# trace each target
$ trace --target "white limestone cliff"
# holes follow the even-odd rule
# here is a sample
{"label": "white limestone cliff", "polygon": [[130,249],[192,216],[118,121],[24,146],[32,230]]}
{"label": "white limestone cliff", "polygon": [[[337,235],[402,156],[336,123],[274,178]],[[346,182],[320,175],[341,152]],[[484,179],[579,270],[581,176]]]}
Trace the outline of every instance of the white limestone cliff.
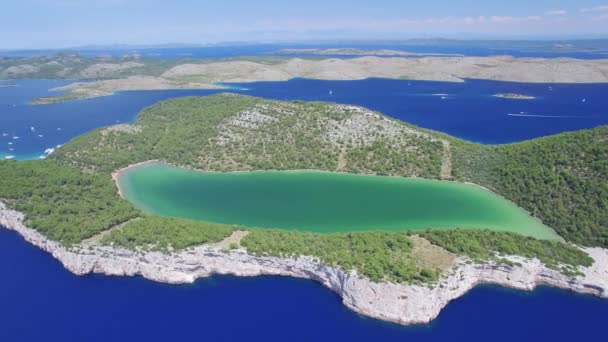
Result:
{"label": "white limestone cliff", "polygon": [[259,257],[248,254],[245,250],[220,251],[205,245],[170,254],[155,252],[139,252],[106,246],[78,247],[68,249],[24,225],[23,214],[8,208],[0,201],[0,225],[18,233],[27,241],[51,254],[63,264],[65,268],[77,275],[100,273],[108,275],[130,276],[139,275],[151,280],[172,284],[193,282],[197,279],[215,274],[228,274],[240,276],[274,275],[298,277],[317,281],[341,296],[345,305],[357,313],[375,318],[402,324],[426,323],[434,319],[450,301],[461,296],[478,284],[494,284],[522,290],[531,290],[540,285],[547,285],[608,298],[608,250],[599,248],[588,248],[584,250],[596,261],[590,268],[579,268],[583,275],[576,278],[570,278],[546,267],[538,260],[512,256],[507,258],[522,266],[511,266],[467,263],[466,258],[459,258],[454,268],[448,272],[435,284],[427,286],[372,282],[352,272],[345,272],[337,268],[329,267],[310,257],[289,258]]}

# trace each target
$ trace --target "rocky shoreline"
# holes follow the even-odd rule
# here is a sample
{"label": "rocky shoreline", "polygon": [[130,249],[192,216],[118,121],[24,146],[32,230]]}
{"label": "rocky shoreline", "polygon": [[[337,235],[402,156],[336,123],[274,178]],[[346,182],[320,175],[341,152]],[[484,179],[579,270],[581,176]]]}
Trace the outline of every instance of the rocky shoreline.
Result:
{"label": "rocky shoreline", "polygon": [[155,252],[134,251],[106,246],[73,247],[68,249],[59,243],[48,239],[36,231],[24,226],[22,213],[10,209],[0,201],[0,225],[18,233],[28,242],[51,254],[73,273],[79,275],[94,273],[122,276],[139,275],[151,280],[172,284],[191,283],[197,279],[215,274],[227,274],[239,276],[275,275],[304,278],[317,281],[341,296],[344,304],[357,313],[382,320],[403,324],[427,323],[434,319],[451,300],[458,298],[478,284],[493,284],[521,290],[531,290],[540,285],[547,285],[582,293],[608,298],[608,250],[599,248],[584,249],[595,261],[591,267],[579,269],[583,275],[576,278],[571,278],[547,268],[538,261],[519,257],[506,257],[518,266],[509,266],[493,264],[473,264],[462,258],[458,259],[453,269],[443,275],[439,282],[431,286],[405,285],[390,283],[375,283],[359,276],[354,272],[345,272],[337,268],[329,267],[310,257],[285,258],[251,256],[243,249],[229,251],[219,250],[209,245],[198,246],[170,254]]}

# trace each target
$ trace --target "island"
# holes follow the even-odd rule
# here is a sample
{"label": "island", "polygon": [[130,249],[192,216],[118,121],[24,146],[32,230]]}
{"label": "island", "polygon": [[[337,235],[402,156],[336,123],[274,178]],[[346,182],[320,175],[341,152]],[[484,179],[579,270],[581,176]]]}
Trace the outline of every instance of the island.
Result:
{"label": "island", "polygon": [[392,57],[366,56],[354,58],[290,58],[286,56],[240,57],[217,59],[186,59],[164,60],[137,56],[88,58],[77,55],[60,55],[46,57],[6,58],[0,61],[0,79],[33,78],[76,80],[72,84],[55,89],[64,93],[53,97],[34,100],[34,105],[111,95],[115,92],[128,90],[193,89],[211,89],[226,88],[224,84],[263,81],[284,81],[295,78],[303,78],[329,80],[359,80],[369,78],[380,78],[456,82],[463,82],[467,79],[477,79],[534,83],[608,83],[608,59],[581,60],[570,59],[519,58],[507,56],[473,57],[438,56]]}
{"label": "island", "polygon": [[528,95],[523,94],[511,93],[499,93],[492,96],[499,98],[509,99],[520,100],[532,100],[536,99],[536,97]]}
{"label": "island", "polygon": [[[433,320],[445,305],[480,284],[495,284],[528,291],[543,284],[608,298],[608,234],[607,223],[608,126],[551,136],[514,144],[489,146],[476,144],[405,123],[361,107],[329,103],[275,101],[233,94],[219,94],[205,97],[188,97],[163,101],[142,111],[135,122],[96,129],[56,149],[47,159],[32,161],[0,161],[0,225],[20,233],[26,240],[55,256],[69,271],[79,275],[94,273],[142,277],[166,283],[189,283],[212,274],[231,274],[240,276],[279,275],[316,280],[339,295],[347,307],[363,315],[402,324],[424,323]],[[241,177],[236,192],[261,182],[279,190],[278,182],[313,191],[306,196],[323,196],[314,189],[339,190],[340,184],[366,184],[356,196],[375,189],[436,189],[432,202],[445,202],[444,192],[477,198],[485,205],[492,195],[492,210],[509,207],[522,227],[510,227],[508,222],[486,218],[487,228],[472,222],[408,225],[406,221],[390,226],[363,227],[355,230],[326,224],[318,227],[300,220],[295,228],[272,220],[265,227],[246,219],[236,224],[219,216],[200,217],[181,212],[175,214],[161,211],[176,204],[180,197],[164,192],[159,195],[164,204],[159,209],[142,200],[136,182],[161,178],[169,189],[192,197],[201,191],[186,192],[190,187],[232,183],[235,177]],[[213,190],[219,207],[224,203],[219,197],[234,194],[223,188]],[[329,185],[311,188],[301,181],[304,176]],[[437,209],[432,218],[441,217],[442,211]],[[286,200],[274,205],[294,205]],[[171,187],[179,181],[188,186]]]}
{"label": "island", "polygon": [[302,48],[296,49],[282,49],[274,52],[277,54],[282,55],[319,55],[342,56],[383,56],[387,57],[398,56],[453,56],[464,56],[461,54],[426,53],[411,52],[405,51],[384,49],[376,50],[371,50],[351,48],[336,48],[318,49],[312,48],[310,49]]}

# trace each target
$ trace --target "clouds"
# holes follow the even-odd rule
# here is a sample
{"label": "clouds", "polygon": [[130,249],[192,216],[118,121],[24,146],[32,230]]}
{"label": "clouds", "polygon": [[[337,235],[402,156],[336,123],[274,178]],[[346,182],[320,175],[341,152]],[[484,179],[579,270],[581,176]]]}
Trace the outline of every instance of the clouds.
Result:
{"label": "clouds", "polygon": [[560,9],[553,9],[555,10],[550,10],[545,12],[545,15],[550,16],[562,16],[568,14],[568,11]]}
{"label": "clouds", "polygon": [[608,21],[608,5],[604,5],[600,6],[591,7],[583,8],[582,8],[578,11],[584,15],[593,15],[590,17],[590,21],[594,22],[603,21]]}
{"label": "clouds", "polygon": [[397,0],[377,0],[372,2],[364,0],[312,0],[292,2],[276,0],[233,0],[227,1],[169,0],[12,0],[2,4],[0,15],[0,48],[14,48],[51,47],[77,45],[126,43],[131,44],[153,44],[171,42],[199,43],[237,40],[241,41],[319,39],[394,39],[423,37],[537,39],[564,39],[570,37],[608,37],[608,0],[566,0],[558,2],[553,0],[532,1],[526,0],[487,0],[483,1],[463,0],[407,1]]}
{"label": "clouds", "polygon": [[604,6],[600,6],[585,8],[581,8],[579,11],[579,12],[584,13],[591,13],[604,12],[608,12],[608,5],[602,5]]}

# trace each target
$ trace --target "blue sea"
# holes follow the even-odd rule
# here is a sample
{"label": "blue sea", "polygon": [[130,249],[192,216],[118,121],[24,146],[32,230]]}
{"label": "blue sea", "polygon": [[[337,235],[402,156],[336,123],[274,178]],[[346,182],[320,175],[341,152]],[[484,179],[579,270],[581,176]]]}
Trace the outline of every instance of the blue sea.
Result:
{"label": "blue sea", "polygon": [[[422,54],[447,54],[469,56],[485,56],[508,55],[516,57],[598,59],[608,58],[608,40],[546,41],[502,41],[448,40],[387,42],[372,42],[360,41],[293,43],[243,44],[224,44],[203,46],[147,47],[103,47],[99,48],[87,47],[58,50],[36,50],[0,51],[1,56],[33,56],[50,55],[58,53],[78,53],[86,57],[109,56],[120,57],[131,54],[138,54],[146,57],[165,59],[211,58],[227,58],[241,56],[278,56],[277,51],[284,49],[307,49],[352,48],[366,50],[380,50],[384,49],[417,53]],[[325,57],[350,58],[358,56],[339,55],[333,56],[329,55]]]}
{"label": "blue sea", "polygon": [[0,229],[0,272],[3,276],[0,286],[0,341],[293,341],[494,341],[600,341],[605,332],[608,313],[608,301],[549,288],[540,288],[530,294],[496,287],[479,287],[448,305],[436,320],[427,325],[405,327],[359,316],[342,305],[339,296],[312,281],[279,277],[263,277],[243,278],[220,276],[200,280],[191,285],[166,285],[139,278],[92,275],[79,277],[68,272],[52,257],[22,240],[16,233]]}
{"label": "blue sea", "polygon": [[[487,144],[510,143],[563,132],[595,127],[608,124],[608,84],[534,84],[471,80],[461,83],[377,79],[354,81],[331,81],[294,79],[286,82],[263,82],[240,84],[232,84],[232,92],[283,100],[314,100],[361,105],[422,127],[447,133],[466,140]],[[58,94],[48,90],[68,83],[64,81],[40,80],[18,80],[13,82],[14,87],[0,87],[0,158],[11,156],[17,159],[36,159],[44,156],[44,151],[66,142],[75,137],[98,127],[133,121],[142,109],[159,101],[180,96],[207,95],[219,92],[218,90],[175,90],[119,92],[112,96],[47,105],[31,106],[28,102],[37,97]],[[536,96],[536,100],[517,100],[497,98],[491,95],[510,92]]]}
{"label": "blue sea", "polygon": [[[50,256],[25,242],[15,233],[0,228],[0,341],[161,341],[170,340],[219,341],[229,340],[300,341],[446,341],[586,341],[603,336],[608,315],[608,301],[548,288],[526,293],[494,287],[480,287],[450,304],[432,324],[412,327],[404,327],[358,316],[344,307],[338,296],[313,281],[276,277],[239,278],[224,276],[201,280],[192,285],[167,285],[136,278],[72,275]],[[324,81],[295,79],[287,82],[265,82],[231,85],[234,92],[276,99],[318,100],[362,105],[423,127],[448,133],[461,138],[486,144],[515,142],[547,135],[608,124],[608,85],[527,84],[471,80],[461,83],[374,79],[358,81]],[[76,136],[101,126],[133,121],[140,110],[161,100],[182,96],[214,94],[215,90],[140,91],[120,92],[112,96],[34,107],[28,104],[33,98],[54,94],[47,89],[68,84],[64,81],[40,80],[7,81],[16,87],[0,87],[0,157],[13,156],[19,159],[36,159],[44,155],[44,150],[65,143]],[[493,94],[504,92],[524,93],[536,96],[537,100],[525,101],[494,98]]]}

